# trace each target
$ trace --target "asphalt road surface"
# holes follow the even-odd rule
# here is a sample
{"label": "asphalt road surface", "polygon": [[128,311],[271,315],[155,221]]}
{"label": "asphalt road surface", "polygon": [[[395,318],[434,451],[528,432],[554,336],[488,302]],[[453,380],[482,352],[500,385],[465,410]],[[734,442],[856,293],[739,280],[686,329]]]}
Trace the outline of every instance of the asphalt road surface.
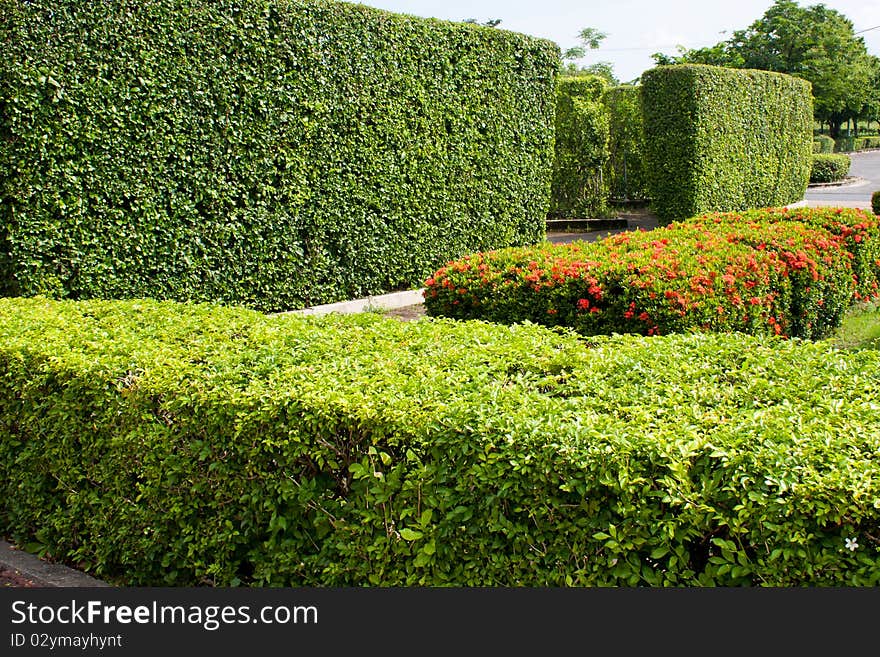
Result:
{"label": "asphalt road surface", "polygon": [[856,182],[839,186],[808,188],[804,198],[808,205],[838,205],[850,207],[871,208],[871,193],[880,190],[880,150],[850,153],[851,165],[848,176],[863,179]]}

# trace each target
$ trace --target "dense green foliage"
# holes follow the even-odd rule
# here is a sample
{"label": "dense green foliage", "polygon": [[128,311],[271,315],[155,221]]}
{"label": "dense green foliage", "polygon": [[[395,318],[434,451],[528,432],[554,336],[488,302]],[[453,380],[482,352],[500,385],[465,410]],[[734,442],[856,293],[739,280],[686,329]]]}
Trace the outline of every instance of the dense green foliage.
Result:
{"label": "dense green foliage", "polygon": [[880,353],[835,351],[822,344],[718,334],[584,339],[538,327],[431,321],[405,323],[379,316],[269,317],[240,309],[147,301],[52,301],[37,299],[0,299],[0,521],[5,534],[114,582],[130,585],[261,584],[284,586],[440,585],[873,586],[880,584],[877,532],[880,494]]}
{"label": "dense green foliage", "polygon": [[813,148],[814,153],[833,153],[835,149],[835,140],[827,135],[820,134],[818,135],[814,135],[813,140],[814,147]]}
{"label": "dense green foliage", "polygon": [[854,147],[856,151],[863,150],[867,150],[880,149],[880,136],[873,135],[875,136],[870,136],[856,137],[854,140]]}
{"label": "dense green foliage", "polygon": [[549,216],[567,218],[587,218],[599,216],[605,210],[608,193],[602,170],[608,158],[609,127],[608,116],[601,100],[607,85],[603,78],[596,76],[576,77],[561,77],[558,82],[555,133],[555,156],[553,168]]}
{"label": "dense green foliage", "polygon": [[603,95],[603,102],[609,115],[609,156],[605,169],[605,177],[611,199],[632,200],[648,199],[647,182],[643,161],[644,138],[639,88],[635,86],[618,86],[610,89]]}
{"label": "dense green foliage", "polygon": [[841,181],[847,176],[851,165],[851,158],[847,155],[839,153],[835,154],[819,153],[814,153],[812,157],[812,165],[810,177],[810,183],[827,183]]}
{"label": "dense green foliage", "polygon": [[844,311],[855,302],[877,296],[880,276],[880,229],[877,218],[860,210],[824,209],[772,209],[739,213],[712,213],[650,231],[628,231],[597,242],[508,249],[470,255],[443,267],[426,281],[425,304],[429,315],[510,323],[526,321],[545,325],[570,327],[585,335],[628,333],[654,335],[693,330],[770,334],[808,338],[823,337],[840,324]]}
{"label": "dense green foliage", "polygon": [[542,237],[549,196],[558,48],[551,42],[486,27],[396,15],[360,5],[319,0],[247,0],[235,3],[192,0],[82,2],[78,0],[0,0],[0,254],[0,294],[25,296],[38,293],[74,297],[141,297],[222,301],[267,310],[299,307],[413,286],[445,259],[478,249],[532,243]]}
{"label": "dense green foliage", "polygon": [[877,120],[880,104],[880,58],[868,53],[864,40],[855,33],[852,21],[838,11],[821,4],[804,7],[794,0],[776,0],[761,17],[744,30],[734,30],[730,38],[711,47],[684,51],[680,56],[671,58],[655,54],[655,60],[660,64],[693,63],[771,71],[793,75],[810,82],[815,100],[815,116],[818,121],[828,124],[833,137],[838,138],[842,123],[859,117]]}
{"label": "dense green foliage", "polygon": [[872,193],[871,201],[872,205],[872,210],[874,214],[880,216],[880,190],[879,190]]}
{"label": "dense green foliage", "polygon": [[880,136],[863,136],[855,137],[851,136],[849,137],[842,137],[835,141],[835,150],[842,152],[855,152],[863,150],[880,149]]}
{"label": "dense green foliage", "polygon": [[698,65],[656,66],[643,74],[641,87],[645,138],[644,159],[654,211],[662,221],[682,219],[709,211],[732,211],[783,205],[801,200],[809,180],[812,126],[812,111],[809,83],[781,74]]}

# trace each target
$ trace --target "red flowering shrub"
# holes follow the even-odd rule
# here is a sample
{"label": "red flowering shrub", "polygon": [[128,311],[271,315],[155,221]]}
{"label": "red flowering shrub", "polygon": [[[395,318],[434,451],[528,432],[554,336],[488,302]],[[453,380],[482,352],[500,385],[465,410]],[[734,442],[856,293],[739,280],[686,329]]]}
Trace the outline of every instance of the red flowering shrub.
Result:
{"label": "red flowering shrub", "polygon": [[510,249],[475,254],[447,264],[426,281],[425,303],[428,314],[505,323],[527,321],[550,326],[569,326],[583,334],[633,333],[651,335],[692,330],[729,331],[815,338],[823,336],[840,323],[841,315],[867,285],[854,274],[857,261],[867,281],[872,275],[875,288],[880,261],[871,268],[852,251],[880,243],[876,221],[871,225],[866,215],[839,214],[833,210],[800,211],[801,221],[787,216],[785,210],[704,215],[693,220],[650,231],[620,233],[597,242]]}
{"label": "red flowering shrub", "polygon": [[771,208],[741,212],[719,213],[710,213],[691,219],[688,223],[711,221],[715,223],[743,223],[776,224],[780,222],[797,222],[811,227],[824,229],[843,240],[843,246],[852,256],[851,261],[856,283],[855,300],[876,299],[880,293],[880,219],[868,211],[855,208],[833,208]]}
{"label": "red flowering shrub", "polygon": [[731,243],[743,245],[756,251],[769,254],[783,264],[782,273],[784,282],[780,283],[780,291],[785,290],[788,301],[786,316],[791,325],[787,327],[787,335],[810,338],[824,337],[839,325],[846,310],[852,303],[856,293],[856,288],[852,265],[852,255],[845,247],[844,238],[820,227],[794,221],[761,222],[755,221],[734,221],[722,217],[717,221],[701,223],[699,218],[683,224],[673,224],[669,228],[675,230],[693,230],[694,226],[702,226],[704,230],[718,231]]}

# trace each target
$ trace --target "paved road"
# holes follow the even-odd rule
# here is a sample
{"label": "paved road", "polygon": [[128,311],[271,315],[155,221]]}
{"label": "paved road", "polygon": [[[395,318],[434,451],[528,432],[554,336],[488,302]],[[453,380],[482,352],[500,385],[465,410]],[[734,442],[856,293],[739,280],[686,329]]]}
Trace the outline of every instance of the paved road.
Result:
{"label": "paved road", "polygon": [[841,205],[851,207],[871,208],[871,196],[874,191],[880,190],[880,150],[849,154],[852,162],[848,176],[864,179],[860,182],[835,187],[809,188],[804,196],[808,205]]}

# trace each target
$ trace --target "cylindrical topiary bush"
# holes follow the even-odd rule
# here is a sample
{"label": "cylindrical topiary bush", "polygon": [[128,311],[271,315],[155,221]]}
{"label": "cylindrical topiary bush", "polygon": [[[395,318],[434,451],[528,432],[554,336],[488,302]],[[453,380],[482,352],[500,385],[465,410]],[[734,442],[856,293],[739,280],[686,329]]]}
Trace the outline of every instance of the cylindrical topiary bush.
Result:
{"label": "cylindrical topiary bush", "polygon": [[838,154],[814,153],[812,157],[812,165],[810,179],[810,183],[824,183],[837,182],[845,179],[851,164],[851,159],[848,155]]}

